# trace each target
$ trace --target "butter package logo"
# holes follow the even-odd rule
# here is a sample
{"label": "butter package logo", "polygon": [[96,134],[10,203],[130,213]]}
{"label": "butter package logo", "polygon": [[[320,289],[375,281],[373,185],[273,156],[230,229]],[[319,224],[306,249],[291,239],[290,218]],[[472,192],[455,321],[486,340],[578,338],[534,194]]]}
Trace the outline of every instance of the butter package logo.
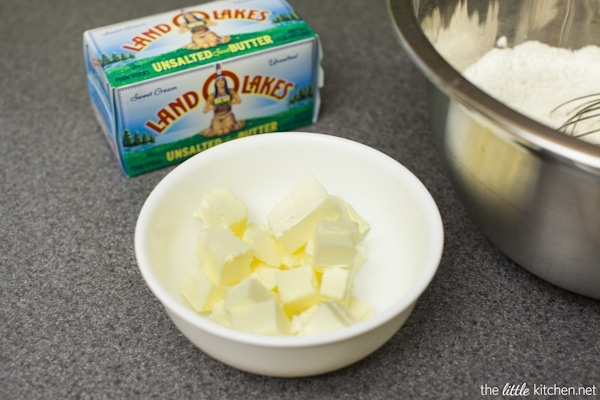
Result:
{"label": "butter package logo", "polygon": [[321,49],[317,35],[284,0],[220,0],[84,32],[84,53],[90,98],[98,120],[126,175],[133,176],[180,162],[212,146],[244,136],[295,129],[316,122],[319,110],[319,90],[322,86]]}

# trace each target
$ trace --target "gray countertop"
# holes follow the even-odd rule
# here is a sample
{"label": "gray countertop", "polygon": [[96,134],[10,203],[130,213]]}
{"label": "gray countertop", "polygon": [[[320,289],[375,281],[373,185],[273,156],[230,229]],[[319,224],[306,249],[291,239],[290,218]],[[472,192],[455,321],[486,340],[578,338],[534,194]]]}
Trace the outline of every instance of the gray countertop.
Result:
{"label": "gray countertop", "polygon": [[535,277],[509,260],[477,230],[455,195],[438,156],[428,122],[424,78],[399,47],[383,1],[354,1],[291,0],[297,12],[320,34],[324,51],[325,84],[319,121],[301,130],[351,138],[380,150],[402,163],[423,181],[438,204],[444,222],[446,241],[440,270],[405,325],[390,342],[361,362],[327,375],[298,379],[276,379],[240,372],[209,358],[180,334],[142,280],[135,261],[133,238],[136,217],[149,191],[173,168],[167,168],[130,179],[124,178],[100,130],[89,103],[82,59],[82,34],[84,30],[194,4],[131,0],[34,2],[6,0],[0,4],[0,314],[0,398],[215,398],[300,399],[481,398],[483,390],[526,384],[532,398],[534,386],[591,387],[600,385],[600,302],[564,291]]}

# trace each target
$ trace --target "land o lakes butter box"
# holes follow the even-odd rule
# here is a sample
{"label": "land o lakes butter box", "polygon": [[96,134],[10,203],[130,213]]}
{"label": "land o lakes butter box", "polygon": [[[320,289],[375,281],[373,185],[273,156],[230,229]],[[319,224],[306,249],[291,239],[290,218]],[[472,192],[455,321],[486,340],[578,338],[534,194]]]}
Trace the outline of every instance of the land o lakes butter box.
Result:
{"label": "land o lakes butter box", "polygon": [[210,147],[229,140],[256,134],[289,130],[316,122],[319,109],[319,90],[322,86],[321,49],[318,36],[284,0],[220,0],[87,31],[84,35],[84,54],[90,98],[97,117],[127,176],[133,176],[180,162]]}

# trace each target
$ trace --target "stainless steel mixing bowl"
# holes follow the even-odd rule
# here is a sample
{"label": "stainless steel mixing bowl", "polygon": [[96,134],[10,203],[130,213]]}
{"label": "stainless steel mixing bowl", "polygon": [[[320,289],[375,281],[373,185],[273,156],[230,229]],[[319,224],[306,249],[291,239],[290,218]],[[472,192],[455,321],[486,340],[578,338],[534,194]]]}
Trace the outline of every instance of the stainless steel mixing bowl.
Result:
{"label": "stainless steel mixing bowl", "polygon": [[[487,95],[464,78],[461,72],[495,46],[500,37],[511,47],[528,40],[536,40],[555,46],[576,49],[589,44],[600,44],[600,0],[388,0],[388,8],[403,48],[427,78],[431,124],[451,180],[465,206],[484,234],[499,248],[516,262],[531,272],[560,287],[587,296],[600,299],[600,147],[575,139],[536,122]],[[591,88],[600,82],[590,82]]]}

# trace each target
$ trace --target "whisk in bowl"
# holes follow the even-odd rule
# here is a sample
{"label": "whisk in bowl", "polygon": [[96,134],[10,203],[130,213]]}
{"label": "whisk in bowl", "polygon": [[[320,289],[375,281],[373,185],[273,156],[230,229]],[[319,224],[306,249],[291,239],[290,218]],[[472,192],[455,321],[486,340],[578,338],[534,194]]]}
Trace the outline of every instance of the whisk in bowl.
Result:
{"label": "whisk in bowl", "polygon": [[584,140],[593,144],[600,145],[600,93],[596,93],[574,98],[559,105],[550,112],[550,116],[562,110],[568,118],[557,129],[561,132],[573,137]]}

